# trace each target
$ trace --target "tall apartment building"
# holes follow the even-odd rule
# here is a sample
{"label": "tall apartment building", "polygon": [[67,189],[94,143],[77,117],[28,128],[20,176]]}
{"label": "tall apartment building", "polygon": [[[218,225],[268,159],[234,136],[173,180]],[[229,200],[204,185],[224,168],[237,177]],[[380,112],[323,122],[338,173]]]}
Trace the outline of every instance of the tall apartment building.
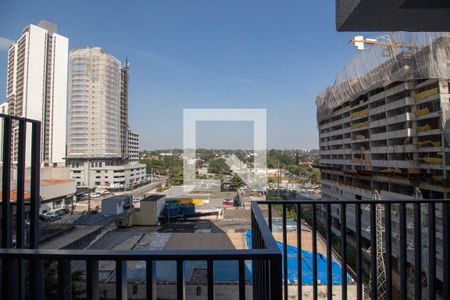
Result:
{"label": "tall apartment building", "polygon": [[[120,61],[100,48],[87,48],[70,51],[69,74],[68,139],[68,162],[71,169],[71,177],[77,181],[78,186],[89,187],[100,186],[114,188],[125,188],[144,181],[146,174],[144,165],[138,164],[130,164],[128,157],[128,100],[127,96],[128,76],[128,63],[122,69]],[[127,133],[123,133],[126,127]]]}
{"label": "tall apartment building", "polygon": [[119,119],[120,113],[121,63],[114,57],[106,53],[101,48],[87,48],[75,50],[70,52],[69,83],[68,130],[67,135],[68,143],[68,158],[72,159],[79,158],[118,158],[122,157],[121,146],[121,140]]}
{"label": "tall apartment building", "polygon": [[[317,96],[322,200],[365,200],[372,199],[374,190],[379,191],[382,199],[410,199],[414,197],[416,188],[419,188],[424,198],[439,199],[450,197],[450,122],[450,98],[449,89],[450,37],[446,35],[421,33],[411,35],[402,40],[402,36],[394,36],[396,42],[415,45],[393,53],[389,59],[383,49],[373,48],[360,54],[351,61],[338,76],[336,84]],[[437,213],[437,278],[442,282],[443,277],[442,242],[442,214]],[[398,212],[393,217],[393,263],[397,267],[399,247]],[[367,242],[370,240],[368,211],[363,210],[362,233]],[[337,205],[332,210],[333,223],[338,229],[340,225],[340,211]],[[422,231],[423,240],[426,248],[428,237],[427,224],[424,224]],[[347,222],[349,237],[355,234],[355,223]],[[414,263],[413,250],[409,248],[408,263],[410,268]],[[347,209],[347,220],[354,220],[354,210]],[[407,237],[408,245],[413,241],[412,230],[410,227]],[[411,218],[413,211],[411,206],[407,211],[407,219]],[[427,211],[422,208],[423,220],[427,220]],[[366,63],[378,60],[378,65]]]}
{"label": "tall apartment building", "polygon": [[[31,24],[26,27],[17,41],[11,45],[8,51],[7,82],[6,92],[9,114],[42,121],[41,154],[42,165],[64,165],[66,154],[66,136],[67,92],[68,38],[57,34],[57,26],[46,21],[42,21],[35,25]],[[18,128],[17,124],[13,124],[13,161],[17,161],[17,134]]]}
{"label": "tall apartment building", "polygon": [[129,161],[132,162],[139,162],[139,134],[135,133],[129,130],[128,133],[128,147]]}

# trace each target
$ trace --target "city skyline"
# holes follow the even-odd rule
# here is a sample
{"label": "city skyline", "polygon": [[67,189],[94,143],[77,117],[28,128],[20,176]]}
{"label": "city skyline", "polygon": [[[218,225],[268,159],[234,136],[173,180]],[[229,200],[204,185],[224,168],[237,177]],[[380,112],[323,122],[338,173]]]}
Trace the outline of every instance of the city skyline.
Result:
{"label": "city skyline", "polygon": [[[89,47],[101,47],[122,61],[128,56],[132,68],[129,91],[130,128],[140,134],[142,149],[177,148],[182,147],[182,109],[190,108],[266,108],[268,115],[268,148],[311,149],[317,148],[318,138],[315,117],[315,96],[326,86],[333,82],[335,73],[356,51],[347,42],[354,34],[336,34],[331,26],[334,4],[304,5],[295,4],[295,9],[286,10],[283,5],[273,6],[236,3],[239,13],[219,3],[214,4],[202,2],[178,6],[174,9],[166,5],[154,3],[138,5],[110,4],[115,8],[110,18],[118,18],[117,12],[123,9],[133,13],[133,20],[127,17],[120,22],[109,22],[108,18],[99,14],[102,4],[91,4],[89,12],[83,10],[85,3],[73,3],[61,9],[48,9],[47,3],[34,7],[33,3],[7,2],[2,5],[13,14],[1,15],[5,26],[0,29],[0,69],[5,70],[6,46],[26,24],[34,23],[41,19],[47,19],[57,24],[61,33],[70,38],[70,49]],[[5,72],[0,72],[0,91],[5,89]],[[214,140],[214,132],[206,136],[205,148]],[[78,23],[76,16],[80,13],[86,14],[82,24]],[[96,16],[109,24],[98,26]],[[310,32],[308,23],[316,26],[315,33]],[[249,22],[250,13],[258,15]],[[294,138],[288,139],[281,137],[281,133]],[[232,136],[228,142],[235,143]]]}

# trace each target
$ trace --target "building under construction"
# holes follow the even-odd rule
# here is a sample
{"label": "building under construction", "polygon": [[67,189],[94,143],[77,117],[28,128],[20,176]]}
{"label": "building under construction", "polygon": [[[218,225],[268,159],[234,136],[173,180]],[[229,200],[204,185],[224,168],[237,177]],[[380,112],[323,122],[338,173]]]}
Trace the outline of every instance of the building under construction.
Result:
{"label": "building under construction", "polygon": [[[359,53],[338,73],[335,83],[316,98],[319,135],[322,200],[365,200],[373,198],[374,193],[382,199],[410,199],[416,197],[439,199],[450,197],[450,122],[449,80],[450,76],[450,35],[442,33],[395,33],[387,38],[387,43],[376,43],[366,50]],[[442,215],[437,206],[436,221],[436,288],[438,292],[442,287],[443,274],[442,233]],[[392,206],[392,263],[395,271],[399,262],[398,207]],[[408,258],[408,270],[414,271],[414,237],[409,222],[407,228]],[[363,208],[362,233],[368,251],[371,229],[383,232],[383,228],[370,228],[368,211]],[[420,212],[422,216],[422,237],[424,253],[428,252],[428,215],[424,205]],[[341,219],[339,207],[331,209],[334,227],[339,228]],[[347,227],[350,240],[355,233],[355,223],[348,222]],[[413,209],[409,206],[406,211],[406,220],[412,219]],[[354,210],[347,209],[347,220],[354,220]],[[393,272],[393,284],[398,286],[399,276]],[[422,261],[422,270],[426,270],[428,262],[425,257]],[[422,290],[426,291],[426,271]],[[383,226],[385,220],[379,220],[378,225]]]}

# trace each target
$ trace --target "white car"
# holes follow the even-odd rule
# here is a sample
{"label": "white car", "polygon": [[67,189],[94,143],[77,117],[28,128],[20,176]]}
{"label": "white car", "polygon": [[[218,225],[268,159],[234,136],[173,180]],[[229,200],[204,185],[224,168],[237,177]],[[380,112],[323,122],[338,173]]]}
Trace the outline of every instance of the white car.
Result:
{"label": "white car", "polygon": [[58,212],[54,211],[52,211],[45,214],[45,215],[49,217],[50,218],[55,218],[59,216]]}
{"label": "white car", "polygon": [[90,197],[93,198],[99,198],[101,195],[102,194],[96,193],[90,193]]}

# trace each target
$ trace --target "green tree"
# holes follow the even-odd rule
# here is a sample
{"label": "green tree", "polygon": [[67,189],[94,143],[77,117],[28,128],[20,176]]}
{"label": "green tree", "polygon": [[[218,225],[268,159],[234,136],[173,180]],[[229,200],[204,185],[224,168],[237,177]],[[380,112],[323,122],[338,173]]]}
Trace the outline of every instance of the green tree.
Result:
{"label": "green tree", "polygon": [[215,159],[211,161],[210,160],[208,171],[210,173],[221,175],[231,172],[229,167],[226,163],[225,159],[219,158],[220,159]]}
{"label": "green tree", "polygon": [[321,177],[320,170],[316,168],[312,168],[309,175],[309,180],[314,184],[319,184],[320,182]]}
{"label": "green tree", "polygon": [[246,184],[245,183],[238,175],[234,175],[230,181],[230,188],[233,190],[237,190],[237,189],[242,187]]}
{"label": "green tree", "polygon": [[144,160],[140,162],[147,164],[146,165],[147,169],[147,173],[151,174],[152,172],[155,173],[162,175],[165,175],[166,173],[166,168],[163,160]]}
{"label": "green tree", "polygon": [[173,165],[168,168],[168,175],[169,185],[174,186],[184,185],[183,184],[183,172],[182,165]]}

